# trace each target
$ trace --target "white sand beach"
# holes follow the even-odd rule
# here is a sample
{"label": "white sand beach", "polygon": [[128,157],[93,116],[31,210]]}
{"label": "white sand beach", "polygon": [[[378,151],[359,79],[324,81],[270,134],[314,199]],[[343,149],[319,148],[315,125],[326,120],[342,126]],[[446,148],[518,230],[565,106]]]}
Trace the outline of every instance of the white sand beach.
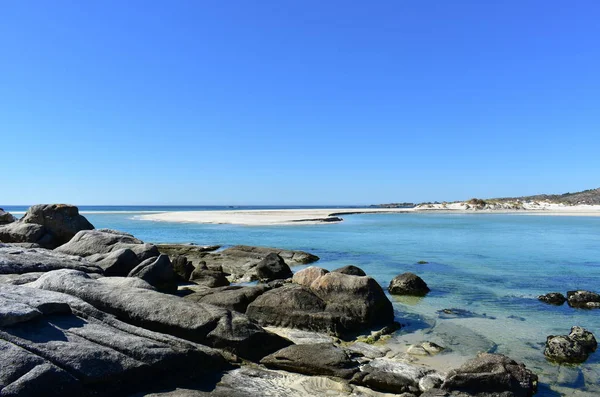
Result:
{"label": "white sand beach", "polygon": [[360,214],[386,214],[419,213],[439,213],[486,214],[495,213],[533,215],[571,216],[600,216],[600,206],[588,205],[577,205],[571,206],[556,204],[544,203],[536,205],[526,203],[522,209],[508,209],[504,208],[492,209],[484,209],[466,208],[465,203],[423,205],[413,208],[355,208],[305,209],[244,210],[194,211],[180,211],[144,214],[136,217],[142,220],[187,223],[218,224],[229,224],[253,226],[268,225],[314,224],[342,222],[345,215]]}

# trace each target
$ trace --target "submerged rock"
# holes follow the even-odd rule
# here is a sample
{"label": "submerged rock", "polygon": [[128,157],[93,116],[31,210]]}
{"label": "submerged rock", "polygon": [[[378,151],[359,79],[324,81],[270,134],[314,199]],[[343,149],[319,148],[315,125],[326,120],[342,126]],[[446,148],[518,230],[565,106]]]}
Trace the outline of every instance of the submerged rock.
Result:
{"label": "submerged rock", "polygon": [[48,232],[53,235],[53,243],[58,246],[67,242],[77,233],[82,230],[90,230],[95,228],[84,216],[80,215],[77,207],[72,205],[60,204],[40,204],[31,206],[20,221],[27,224],[36,224],[44,226]]}
{"label": "submerged rock", "polygon": [[336,272],[349,275],[360,276],[366,276],[366,274],[363,270],[358,267],[352,265],[348,265],[334,270],[331,272]]}
{"label": "submerged rock", "polygon": [[550,360],[559,363],[568,363],[575,364],[585,362],[591,353],[595,352],[597,346],[597,342],[593,334],[582,327],[573,326],[569,335],[556,336],[552,335],[547,337],[544,355]]}
{"label": "submerged rock", "polygon": [[402,295],[423,296],[427,294],[430,290],[425,282],[418,276],[412,273],[408,272],[397,276],[391,281],[388,289],[391,294]]}
{"label": "submerged rock", "polygon": [[565,297],[562,293],[556,292],[552,292],[554,293],[550,293],[543,295],[538,296],[538,300],[539,300],[546,303],[559,306],[565,303],[567,299]]}
{"label": "submerged rock", "polygon": [[292,277],[292,272],[289,267],[285,262],[282,257],[275,253],[270,253],[256,265],[256,274],[258,278],[263,281],[270,281],[278,279],[286,279]]}
{"label": "submerged rock", "polygon": [[580,290],[575,291],[567,291],[567,301],[570,306],[576,308],[585,308],[587,309],[600,308],[600,295],[596,293],[590,291]]}

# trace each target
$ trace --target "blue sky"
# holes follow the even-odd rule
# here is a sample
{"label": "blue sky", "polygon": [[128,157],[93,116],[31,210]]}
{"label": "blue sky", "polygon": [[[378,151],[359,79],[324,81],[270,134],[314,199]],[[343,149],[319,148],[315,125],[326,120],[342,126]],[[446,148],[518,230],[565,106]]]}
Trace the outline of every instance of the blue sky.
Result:
{"label": "blue sky", "polygon": [[0,205],[42,202],[85,204],[364,204],[397,201],[448,200],[581,190],[600,186],[600,2],[594,1],[267,1],[59,1],[5,1],[0,9],[0,136],[2,144]]}

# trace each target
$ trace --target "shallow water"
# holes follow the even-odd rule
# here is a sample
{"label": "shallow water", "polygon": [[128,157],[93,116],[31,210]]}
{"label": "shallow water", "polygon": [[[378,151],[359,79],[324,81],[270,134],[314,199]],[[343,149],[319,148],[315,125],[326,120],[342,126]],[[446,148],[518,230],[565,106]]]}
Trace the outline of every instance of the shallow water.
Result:
{"label": "shallow water", "polygon": [[[126,231],[147,242],[192,242],[204,245],[220,244],[224,245],[247,244],[306,250],[320,256],[319,266],[330,269],[349,264],[358,265],[385,287],[396,274],[409,271],[419,274],[433,290],[424,299],[392,297],[399,321],[408,326],[395,340],[400,344],[417,336],[449,344],[455,353],[472,356],[476,351],[490,349],[524,362],[540,376],[543,383],[539,396],[569,395],[600,395],[600,353],[593,354],[578,374],[576,368],[563,368],[547,363],[543,355],[543,345],[547,335],[568,333],[572,325],[580,325],[600,336],[600,312],[545,305],[535,299],[537,295],[555,291],[564,293],[573,289],[599,290],[600,272],[600,217],[567,217],[485,214],[377,214],[344,216],[346,222],[325,225],[251,226],[182,224],[137,220],[133,209],[119,209],[127,212],[106,213],[107,209],[95,208],[96,212],[86,213],[86,217],[97,227],[106,227]],[[438,311],[450,308],[462,309],[471,313],[468,317],[440,318]],[[157,208],[147,207],[139,210],[150,211]],[[430,263],[417,264],[421,259]]]}

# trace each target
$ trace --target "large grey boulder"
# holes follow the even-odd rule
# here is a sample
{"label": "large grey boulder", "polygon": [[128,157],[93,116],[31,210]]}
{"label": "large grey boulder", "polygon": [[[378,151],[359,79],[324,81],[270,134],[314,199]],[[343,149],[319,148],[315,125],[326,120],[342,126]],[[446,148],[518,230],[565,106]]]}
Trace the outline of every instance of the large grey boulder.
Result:
{"label": "large grey boulder", "polygon": [[342,349],[330,343],[322,343],[320,344],[305,344],[289,346],[263,358],[260,362],[268,368],[277,369],[309,375],[317,375],[332,376],[349,379],[358,371],[358,363],[351,359],[349,355]]}
{"label": "large grey boulder", "polygon": [[16,219],[13,215],[8,212],[4,211],[4,209],[0,208],[0,225],[3,225],[17,221],[16,220]]}
{"label": "large grey boulder", "polygon": [[430,290],[426,283],[418,276],[412,273],[409,272],[398,275],[390,282],[388,289],[391,294],[399,295],[422,296],[426,295]]}
{"label": "large grey boulder", "polygon": [[92,305],[99,310],[115,315],[119,320],[151,330],[168,334],[212,347],[223,349],[250,360],[256,360],[290,344],[290,342],[274,334],[269,333],[251,321],[244,315],[211,305],[199,303],[151,290],[138,288],[125,288],[89,278],[85,273],[73,271],[61,270],[47,273],[29,285],[37,288],[65,293],[79,298]]}
{"label": "large grey boulder", "polygon": [[358,276],[366,276],[366,274],[363,270],[356,266],[352,265],[347,265],[333,270],[333,272],[343,273],[344,274]]}
{"label": "large grey boulder", "polygon": [[185,299],[197,302],[209,304],[225,308],[229,310],[245,313],[249,304],[253,302],[256,298],[271,288],[266,285],[262,284],[257,286],[227,286],[216,288],[205,288],[201,290],[194,289],[195,292],[185,296]]}
{"label": "large grey boulder", "polygon": [[185,256],[188,261],[194,266],[203,260],[204,254],[215,251],[222,247],[218,245],[208,246],[204,246],[193,244],[160,243],[162,244],[155,244],[160,253],[168,255],[172,261],[174,257],[181,256]]}
{"label": "large grey boulder", "polygon": [[326,273],[314,279],[309,287],[293,283],[266,292],[254,300],[248,307],[246,314],[261,325],[279,326],[331,333],[340,336],[353,332],[379,325],[383,326],[391,324],[394,318],[393,307],[380,286],[375,280],[369,277],[360,277],[347,275],[340,273]]}
{"label": "large grey boulder", "polygon": [[94,227],[84,216],[80,215],[77,207],[72,205],[60,204],[40,204],[31,206],[20,221],[27,224],[36,224],[44,226],[48,232],[53,235],[56,246],[67,243],[78,231],[94,229]]}
{"label": "large grey boulder", "polygon": [[104,275],[108,277],[123,277],[128,275],[140,262],[135,252],[128,248],[122,248],[108,253],[91,255],[86,257],[87,260],[93,263],[97,266],[103,269]]}
{"label": "large grey boulder", "polygon": [[173,266],[173,269],[181,281],[187,281],[190,279],[191,275],[195,268],[192,262],[188,261],[187,257],[180,255],[175,255],[173,256],[169,255]]}
{"label": "large grey boulder", "polygon": [[[215,350],[184,340],[153,332],[124,323],[98,310],[81,300],[64,294],[19,286],[0,285],[0,308],[19,308],[20,313],[28,310],[36,315],[17,318],[8,310],[0,311],[0,396],[106,396],[126,394],[143,390],[154,383],[158,383],[168,378],[183,375],[203,376],[198,372],[218,371],[227,367],[227,363],[221,354]],[[6,322],[10,317],[14,321]]]}
{"label": "large grey boulder", "polygon": [[264,281],[270,281],[278,279],[284,279],[291,278],[293,274],[290,268],[285,262],[282,257],[275,253],[269,253],[264,259],[257,264],[256,269],[256,274],[259,280]]}
{"label": "large grey boulder", "polygon": [[162,254],[155,258],[149,258],[138,265],[128,274],[128,277],[136,277],[145,281],[160,291],[169,292],[175,292],[177,289],[177,277],[173,269],[173,267],[167,255]]}
{"label": "large grey boulder", "polygon": [[53,236],[49,233],[45,227],[37,224],[28,224],[17,221],[0,226],[0,242],[7,243],[25,243],[36,244],[43,247],[54,248],[55,245]]}
{"label": "large grey boulder", "polygon": [[517,362],[503,355],[497,354],[482,353],[475,358],[470,360],[460,367],[449,372],[441,388],[444,390],[464,392],[475,395],[479,393],[506,393],[502,396],[521,397],[529,397],[536,393],[537,387],[538,377],[524,366],[526,365]]}
{"label": "large grey boulder", "polygon": [[219,287],[228,286],[230,283],[226,276],[227,276],[219,267],[211,269],[207,267],[205,262],[200,262],[191,273],[189,280],[199,285],[211,288]]}
{"label": "large grey boulder", "polygon": [[417,395],[428,387],[424,386],[421,390],[420,384],[429,377],[430,380],[437,379],[440,385],[441,376],[433,370],[393,360],[382,358],[377,358],[365,365],[361,366],[361,371],[355,374],[352,380],[352,383],[365,386],[380,392],[400,394],[403,393],[413,393]]}
{"label": "large grey boulder", "polygon": [[582,290],[578,290],[574,291],[567,291],[567,302],[569,306],[576,308],[592,309],[596,308],[600,308],[600,294],[595,293],[590,291]]}
{"label": "large grey boulder", "polygon": [[238,281],[243,282],[257,280],[256,270],[256,266],[271,253],[277,254],[285,261],[288,266],[307,264],[317,261],[318,257],[307,252],[263,247],[256,247],[240,245],[228,248],[222,251],[214,252],[198,253],[199,261],[203,261],[207,264],[208,268],[220,267],[223,271],[231,275],[230,281]]}
{"label": "large grey boulder", "polygon": [[[128,267],[133,264],[132,268],[148,258],[156,257],[160,254],[155,245],[147,244],[127,233],[104,229],[98,230],[87,230],[78,232],[69,242],[55,249],[56,252],[87,257],[94,261],[101,261],[106,259],[106,256],[101,256],[97,254],[102,254],[106,255],[124,249],[128,249],[132,251],[136,254],[137,260],[127,264]],[[104,265],[109,267],[109,264]]]}
{"label": "large grey boulder", "polygon": [[582,327],[574,326],[569,334],[556,336],[552,335],[547,337],[544,354],[549,360],[559,363],[563,363],[576,364],[584,362],[588,359],[589,355],[597,350],[597,342],[593,334]]}
{"label": "large grey boulder", "polygon": [[46,272],[59,269],[70,269],[77,270],[88,273],[102,273],[102,269],[95,265],[80,257],[62,254],[55,251],[39,248],[30,249],[13,246],[9,244],[0,244],[0,274],[20,274],[38,272]]}

